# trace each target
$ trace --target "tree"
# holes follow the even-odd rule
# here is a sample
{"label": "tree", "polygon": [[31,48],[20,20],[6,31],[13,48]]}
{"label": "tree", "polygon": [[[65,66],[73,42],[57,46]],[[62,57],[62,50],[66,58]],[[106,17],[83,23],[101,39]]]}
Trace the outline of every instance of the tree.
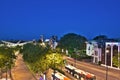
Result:
{"label": "tree", "polygon": [[78,35],[74,33],[69,33],[67,34],[66,34],[62,37],[61,38],[59,42],[59,47],[64,49],[68,49],[68,51],[72,53],[74,50],[75,47],[77,50],[85,49],[85,45],[87,45],[85,43],[87,40],[84,36]]}
{"label": "tree", "polygon": [[120,67],[120,52],[119,55],[115,55],[113,58],[113,64],[118,67]]}
{"label": "tree", "polygon": [[105,35],[99,35],[95,37],[94,36],[93,40],[105,40],[109,38]]}

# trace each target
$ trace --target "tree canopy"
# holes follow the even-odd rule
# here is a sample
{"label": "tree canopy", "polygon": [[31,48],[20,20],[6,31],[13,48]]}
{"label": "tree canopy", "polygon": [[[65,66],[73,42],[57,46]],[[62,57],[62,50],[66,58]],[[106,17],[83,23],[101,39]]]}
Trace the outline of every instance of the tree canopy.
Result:
{"label": "tree canopy", "polygon": [[10,67],[13,63],[13,59],[15,59],[15,56],[12,48],[4,47],[0,47],[0,68],[4,68],[6,66],[6,62],[7,64],[8,62]]}
{"label": "tree canopy", "polygon": [[95,37],[94,36],[93,40],[105,40],[109,38],[105,35],[99,35]]}
{"label": "tree canopy", "polygon": [[42,73],[49,68],[53,68],[54,66],[58,67],[56,66],[60,66],[64,63],[62,63],[63,61],[62,54],[57,53],[59,52],[53,52],[52,49],[51,51],[49,47],[42,47],[41,45],[37,44],[36,45],[32,44],[27,44],[23,46],[23,51],[22,49],[23,57],[23,58],[30,68],[34,73],[41,73],[42,71]]}
{"label": "tree canopy", "polygon": [[[113,58],[113,64],[118,67],[120,67],[120,55],[115,55]],[[120,54],[120,53],[119,52],[119,54]]]}
{"label": "tree canopy", "polygon": [[[0,78],[2,78],[2,73],[8,69],[11,69],[12,68],[14,64],[14,60],[16,57],[14,53],[14,48],[11,48],[3,46],[1,47],[0,48]],[[7,68],[7,69],[6,70],[6,68]]]}
{"label": "tree canopy", "polygon": [[87,40],[85,37],[74,33],[70,33],[66,34],[62,37],[61,38],[59,42],[59,47],[64,49],[73,50],[75,49],[73,48],[80,49],[85,49],[85,43]]}

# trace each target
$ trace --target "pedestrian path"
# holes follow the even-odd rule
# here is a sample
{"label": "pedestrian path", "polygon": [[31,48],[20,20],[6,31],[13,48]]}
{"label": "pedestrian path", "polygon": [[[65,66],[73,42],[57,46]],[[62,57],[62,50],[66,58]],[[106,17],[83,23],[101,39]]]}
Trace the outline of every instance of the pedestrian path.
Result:
{"label": "pedestrian path", "polygon": [[21,54],[19,54],[16,60],[15,65],[15,66],[12,70],[12,74],[13,80],[36,80],[36,79],[29,70],[25,63],[24,62]]}

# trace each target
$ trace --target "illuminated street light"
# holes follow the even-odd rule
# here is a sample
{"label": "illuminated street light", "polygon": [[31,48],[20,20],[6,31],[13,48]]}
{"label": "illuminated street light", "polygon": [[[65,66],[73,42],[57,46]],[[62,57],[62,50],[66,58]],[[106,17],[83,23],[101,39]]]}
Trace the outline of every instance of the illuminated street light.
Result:
{"label": "illuminated street light", "polygon": [[[44,75],[43,79],[46,80],[47,80],[47,75],[46,77],[47,71],[47,63],[45,61],[45,68]],[[46,56],[44,59],[46,60]]]}

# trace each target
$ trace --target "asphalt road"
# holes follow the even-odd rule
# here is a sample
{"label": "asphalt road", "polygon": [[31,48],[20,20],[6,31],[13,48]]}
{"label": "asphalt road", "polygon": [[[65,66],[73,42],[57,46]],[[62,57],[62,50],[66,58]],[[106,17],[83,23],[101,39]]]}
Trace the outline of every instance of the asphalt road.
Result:
{"label": "asphalt road", "polygon": [[[106,80],[106,67],[101,66],[89,63],[87,63],[79,61],[75,61],[74,59],[70,58],[66,58],[66,59],[69,64],[73,64],[75,66],[80,69],[91,73],[95,75],[97,79],[95,80]],[[108,68],[108,71],[107,80],[120,80],[120,70],[117,70]]]}

